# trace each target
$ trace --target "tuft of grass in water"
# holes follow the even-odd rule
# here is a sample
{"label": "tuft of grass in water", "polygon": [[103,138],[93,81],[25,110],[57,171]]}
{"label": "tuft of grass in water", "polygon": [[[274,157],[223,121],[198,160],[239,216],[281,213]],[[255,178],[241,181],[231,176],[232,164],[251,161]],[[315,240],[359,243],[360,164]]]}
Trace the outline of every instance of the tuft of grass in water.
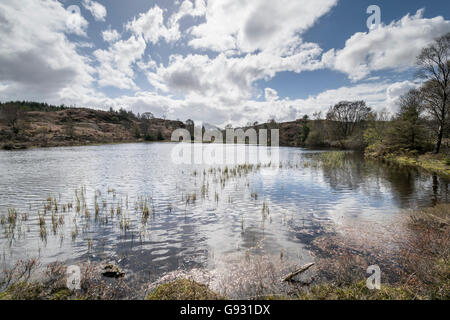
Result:
{"label": "tuft of grass in water", "polygon": [[311,157],[314,162],[307,165],[308,166],[316,167],[317,164],[319,164],[323,167],[335,168],[339,168],[343,167],[345,163],[345,159],[348,153],[349,152],[341,151],[333,151],[331,152],[327,152],[315,154]]}
{"label": "tuft of grass in water", "polygon": [[79,232],[77,224],[75,222],[75,227],[73,231],[72,232],[71,237],[72,235],[72,241],[75,241],[78,236]]}
{"label": "tuft of grass in water", "polygon": [[215,195],[215,202],[218,203],[219,203],[219,197],[220,197],[218,192],[216,190]]}
{"label": "tuft of grass in water", "polygon": [[88,241],[88,252],[91,252],[93,247],[93,241],[94,240],[90,239]]}
{"label": "tuft of grass in water", "polygon": [[15,226],[16,224],[18,214],[16,210],[14,209],[8,209],[8,222],[11,226]]}
{"label": "tuft of grass in water", "polygon": [[263,201],[262,214],[264,219],[270,214],[270,210],[267,202],[265,200]]}
{"label": "tuft of grass in water", "polygon": [[100,209],[97,200],[95,203],[95,216],[98,217]]}
{"label": "tuft of grass in water", "polygon": [[40,236],[42,241],[46,241],[47,239],[47,231],[45,217],[43,216],[38,212],[38,218],[40,230]]}
{"label": "tuft of grass in water", "polygon": [[142,221],[145,225],[147,222],[150,214],[150,210],[147,204],[148,203],[145,203],[142,211]]}

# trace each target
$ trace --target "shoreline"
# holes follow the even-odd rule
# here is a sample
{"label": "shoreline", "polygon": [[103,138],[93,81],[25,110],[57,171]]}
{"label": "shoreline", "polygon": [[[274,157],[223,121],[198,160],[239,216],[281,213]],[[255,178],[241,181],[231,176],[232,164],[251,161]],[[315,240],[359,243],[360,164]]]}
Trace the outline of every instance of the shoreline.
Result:
{"label": "shoreline", "polygon": [[419,169],[424,171],[431,175],[437,175],[446,179],[450,179],[450,166],[445,162],[448,160],[438,159],[441,157],[431,154],[427,154],[416,156],[407,155],[391,154],[379,157],[368,155],[366,154],[365,158],[369,160],[373,160],[382,161],[395,164],[397,165],[410,167]]}
{"label": "shoreline", "polygon": [[23,150],[44,149],[56,148],[75,147],[81,147],[110,145],[131,144],[137,144],[144,143],[142,144],[161,143],[170,143],[173,141],[167,140],[156,141],[134,140],[125,140],[123,141],[116,141],[108,142],[110,141],[100,142],[79,143],[57,144],[49,145],[25,144],[20,143],[14,144],[4,144],[0,146],[0,151],[18,151]]}
{"label": "shoreline", "polygon": [[[450,300],[449,231],[450,232],[450,203],[411,212],[408,227],[413,234],[407,238],[406,246],[399,256],[392,257],[392,261],[399,259],[401,268],[397,270],[400,277],[398,280],[386,280],[385,276],[381,282],[381,288],[371,291],[367,286],[365,271],[371,262],[359,253],[348,251],[323,260],[319,257],[315,260],[315,268],[311,282],[303,282],[300,274],[298,279],[291,282],[282,281],[284,278],[279,275],[286,275],[285,267],[282,274],[277,273],[275,279],[279,286],[271,293],[266,291],[257,291],[257,289],[267,275],[263,273],[253,275],[256,277],[248,292],[256,290],[257,294],[245,300]],[[142,287],[129,286],[120,269],[114,265],[89,263],[82,267],[81,289],[75,291],[67,289],[67,266],[62,263],[55,263],[47,266],[45,273],[40,269],[38,260],[20,261],[13,269],[3,274],[3,279],[0,277],[0,300],[233,300],[234,298],[219,290],[216,290],[207,282],[195,278],[192,275],[182,273],[175,277],[162,277],[157,282],[148,283]],[[6,282],[5,275],[11,275],[14,280]],[[116,270],[107,276],[105,270]],[[260,266],[260,259],[253,262]],[[273,266],[274,260],[267,260]],[[14,278],[14,274],[19,274],[18,278]]]}
{"label": "shoreline", "polygon": [[[390,154],[382,156],[371,155],[366,153],[365,158],[369,160],[374,160],[396,164],[402,166],[406,166],[420,169],[432,175],[435,174],[445,178],[450,179],[450,166],[444,160],[440,159],[434,155],[428,154],[416,156]],[[11,143],[1,144],[0,151],[17,151],[39,149],[61,148],[68,147],[99,146],[110,145],[150,143],[174,143],[170,140],[152,141],[146,141],[142,139],[134,140],[94,142],[85,142],[62,144],[55,144],[43,145],[24,143]],[[334,148],[324,148],[300,147],[289,145],[281,145],[278,147],[293,148],[300,148],[310,151],[314,151],[361,152],[361,150],[353,150]]]}

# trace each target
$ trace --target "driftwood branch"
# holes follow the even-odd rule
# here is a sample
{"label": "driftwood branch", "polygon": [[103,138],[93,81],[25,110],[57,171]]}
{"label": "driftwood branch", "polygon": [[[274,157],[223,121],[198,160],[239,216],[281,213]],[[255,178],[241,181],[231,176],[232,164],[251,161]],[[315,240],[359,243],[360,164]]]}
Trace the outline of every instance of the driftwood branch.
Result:
{"label": "driftwood branch", "polygon": [[292,281],[292,278],[310,269],[315,263],[310,263],[305,265],[299,269],[291,273],[284,278],[283,281],[289,282]]}

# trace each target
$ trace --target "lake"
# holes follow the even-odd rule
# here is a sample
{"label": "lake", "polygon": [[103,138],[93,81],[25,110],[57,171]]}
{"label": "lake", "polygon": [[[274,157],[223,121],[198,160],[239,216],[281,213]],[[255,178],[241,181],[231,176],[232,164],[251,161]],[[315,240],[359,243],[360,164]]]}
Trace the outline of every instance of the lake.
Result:
{"label": "lake", "polygon": [[[0,215],[3,215],[0,241],[2,266],[8,266],[20,259],[39,257],[42,264],[58,261],[73,263],[88,260],[113,260],[131,272],[141,272],[153,279],[180,268],[213,268],[222,257],[251,250],[256,254],[279,256],[296,261],[300,264],[314,259],[313,240],[330,232],[346,234],[354,241],[366,241],[367,237],[383,246],[389,246],[390,235],[402,233],[402,224],[410,208],[427,207],[439,202],[449,202],[448,180],[412,169],[365,160],[360,153],[347,153],[339,165],[324,165],[317,155],[328,151],[314,151],[297,148],[279,148],[279,163],[220,165],[197,165],[175,164],[171,157],[175,143],[146,143],[22,150],[0,152]],[[236,148],[255,150],[268,147],[242,146]]]}

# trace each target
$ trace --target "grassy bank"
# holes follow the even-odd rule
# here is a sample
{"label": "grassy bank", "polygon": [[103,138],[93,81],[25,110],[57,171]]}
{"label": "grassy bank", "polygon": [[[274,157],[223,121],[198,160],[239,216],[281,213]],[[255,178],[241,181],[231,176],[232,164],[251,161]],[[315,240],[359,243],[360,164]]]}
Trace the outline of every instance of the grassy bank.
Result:
{"label": "grassy bank", "polygon": [[447,156],[439,155],[425,154],[427,155],[421,155],[416,157],[412,156],[404,155],[395,155],[387,156],[385,159],[401,165],[413,166],[421,168],[431,173],[433,173],[447,177],[450,177],[450,160]]}
{"label": "grassy bank", "polygon": [[404,166],[408,166],[420,168],[428,172],[440,175],[446,177],[450,178],[450,157],[444,154],[438,154],[438,155],[430,153],[424,154],[416,154],[412,152],[405,151],[401,151],[394,153],[380,153],[374,152],[370,149],[365,151],[366,158],[371,159],[377,159],[393,163]]}

